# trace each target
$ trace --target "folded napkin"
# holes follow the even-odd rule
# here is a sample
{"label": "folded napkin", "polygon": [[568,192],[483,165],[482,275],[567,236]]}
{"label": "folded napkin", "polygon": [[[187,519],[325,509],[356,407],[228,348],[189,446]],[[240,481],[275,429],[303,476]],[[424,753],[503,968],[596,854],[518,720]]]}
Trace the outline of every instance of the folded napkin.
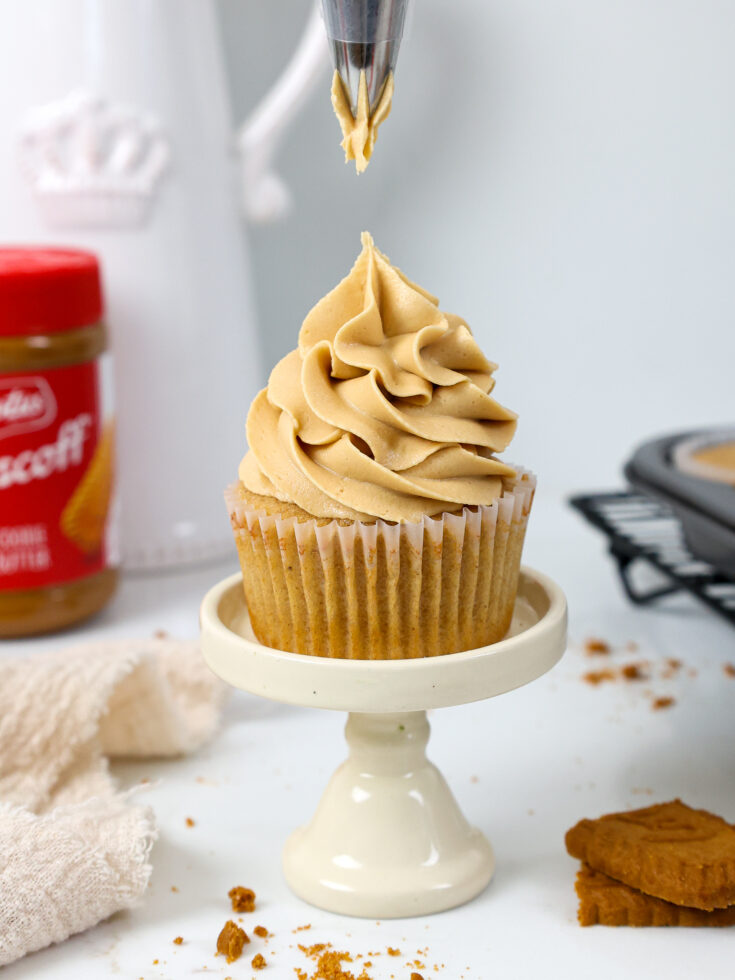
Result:
{"label": "folded napkin", "polygon": [[133,906],[142,896],[151,874],[149,854],[157,833],[152,812],[118,791],[108,771],[108,758],[174,756],[194,750],[210,737],[217,726],[225,688],[208,670],[196,645],[165,638],[147,640],[99,642],[23,659],[0,659],[0,966],[88,928],[119,910]]}

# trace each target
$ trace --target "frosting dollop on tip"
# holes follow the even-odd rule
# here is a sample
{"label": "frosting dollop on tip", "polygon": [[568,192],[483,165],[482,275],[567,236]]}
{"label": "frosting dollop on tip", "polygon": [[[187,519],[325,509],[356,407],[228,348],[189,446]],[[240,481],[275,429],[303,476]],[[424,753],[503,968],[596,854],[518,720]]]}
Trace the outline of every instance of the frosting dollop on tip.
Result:
{"label": "frosting dollop on tip", "polygon": [[332,79],[331,96],[332,105],[341,129],[343,137],[341,145],[345,152],[345,162],[355,161],[357,174],[364,172],[372,155],[380,126],[388,117],[391,111],[394,88],[394,78],[391,72],[386,80],[374,111],[370,113],[367,82],[365,71],[361,70],[359,79],[357,113],[353,116],[349,98],[339,73],[335,71]]}

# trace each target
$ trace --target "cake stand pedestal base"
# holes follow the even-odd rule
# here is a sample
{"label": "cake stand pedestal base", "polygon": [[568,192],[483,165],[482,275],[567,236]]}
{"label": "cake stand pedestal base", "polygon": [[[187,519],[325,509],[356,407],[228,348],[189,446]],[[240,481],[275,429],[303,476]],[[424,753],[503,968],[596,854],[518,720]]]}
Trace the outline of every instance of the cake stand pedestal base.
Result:
{"label": "cake stand pedestal base", "polygon": [[295,832],[286,843],[283,858],[284,875],[293,891],[308,902],[325,910],[357,916],[388,918],[422,915],[449,909],[473,898],[487,886],[495,867],[492,848],[482,833],[468,824],[441,773],[427,758],[425,750],[430,730],[425,711],[385,714],[350,713],[346,727],[349,757],[332,776],[311,823]]}
{"label": "cake stand pedestal base", "polygon": [[278,651],[259,644],[252,632],[239,574],[219,583],[206,595],[201,608],[202,650],[209,667],[228,683],[261,696],[292,704],[349,712],[346,733],[350,755],[333,776],[310,823],[291,835],[284,849],[283,864],[286,878],[293,891],[311,904],[333,912],[377,918],[413,916],[441,911],[468,901],[482,891],[493,874],[493,851],[482,833],[468,824],[439,770],[425,757],[429,728],[425,711],[494,697],[528,683],[549,670],[562,657],[566,644],[566,602],[560,588],[543,574],[524,567],[521,572],[513,622],[506,638],[485,648],[429,658],[366,661],[330,659]]}

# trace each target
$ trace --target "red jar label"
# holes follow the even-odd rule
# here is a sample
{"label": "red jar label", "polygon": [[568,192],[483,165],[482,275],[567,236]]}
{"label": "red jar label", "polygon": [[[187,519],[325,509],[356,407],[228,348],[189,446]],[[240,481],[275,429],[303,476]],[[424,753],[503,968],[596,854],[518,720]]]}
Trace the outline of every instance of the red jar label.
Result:
{"label": "red jar label", "polygon": [[110,530],[114,487],[112,415],[105,417],[102,406],[99,360],[40,372],[0,375],[0,590],[30,589],[73,581],[104,569],[110,562]]}

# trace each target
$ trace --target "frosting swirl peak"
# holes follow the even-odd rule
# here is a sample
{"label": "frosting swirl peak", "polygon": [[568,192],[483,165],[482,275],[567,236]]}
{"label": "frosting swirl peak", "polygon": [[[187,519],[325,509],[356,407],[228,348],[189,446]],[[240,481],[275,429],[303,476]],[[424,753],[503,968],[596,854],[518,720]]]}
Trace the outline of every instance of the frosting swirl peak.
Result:
{"label": "frosting swirl peak", "polygon": [[293,503],[315,517],[408,522],[471,505],[490,504],[502,493],[503,479],[515,471],[492,455],[507,448],[516,428],[516,415],[491,398],[495,366],[484,357],[464,320],[439,310],[437,299],[407,279],[375,246],[369,234],[363,233],[361,253],[348,276],[310,311],[302,325],[297,348],[275,365],[266,388],[255,397],[246,420],[249,451],[240,465],[239,478],[250,491]]}

